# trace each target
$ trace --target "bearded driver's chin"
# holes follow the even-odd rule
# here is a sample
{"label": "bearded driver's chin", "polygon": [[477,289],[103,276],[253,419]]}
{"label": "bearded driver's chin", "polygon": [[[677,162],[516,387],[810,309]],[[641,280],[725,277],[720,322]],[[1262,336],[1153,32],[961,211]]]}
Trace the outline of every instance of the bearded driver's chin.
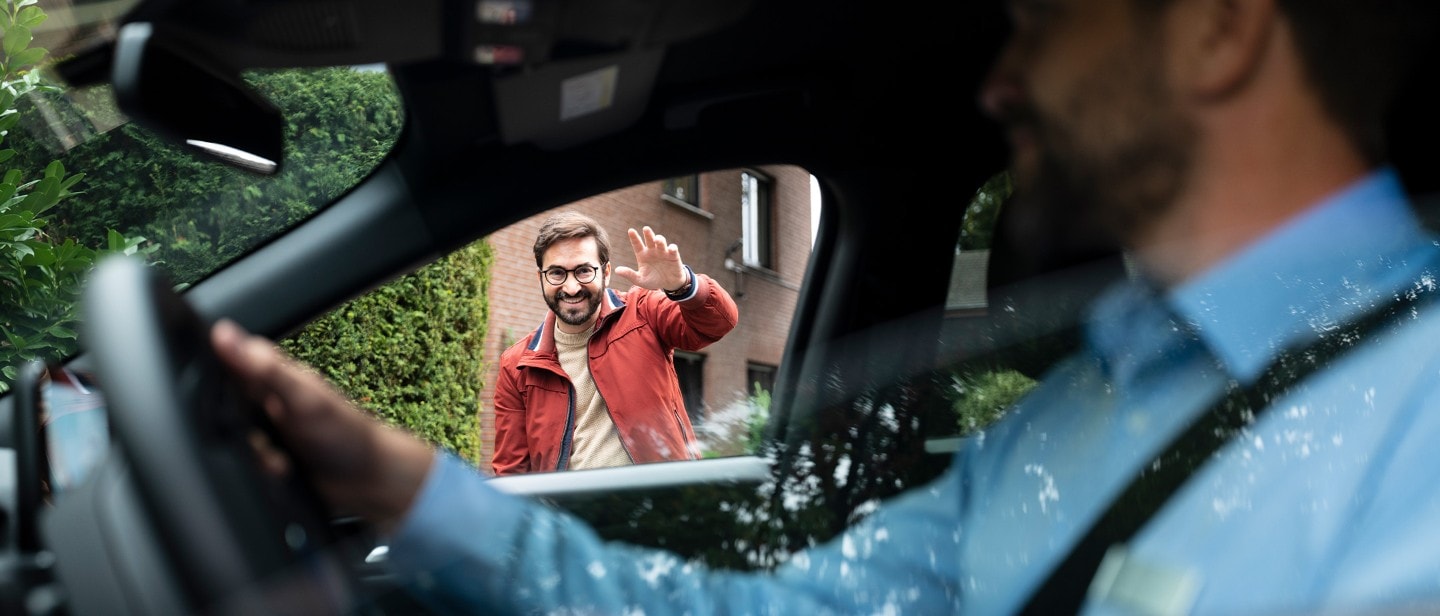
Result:
{"label": "bearded driver's chin", "polygon": [[1039,170],[1044,160],[1041,150],[1036,142],[1031,141],[1023,144],[1018,144],[1012,147],[1011,156],[1010,173],[1013,184],[1017,190],[1031,190],[1036,181]]}

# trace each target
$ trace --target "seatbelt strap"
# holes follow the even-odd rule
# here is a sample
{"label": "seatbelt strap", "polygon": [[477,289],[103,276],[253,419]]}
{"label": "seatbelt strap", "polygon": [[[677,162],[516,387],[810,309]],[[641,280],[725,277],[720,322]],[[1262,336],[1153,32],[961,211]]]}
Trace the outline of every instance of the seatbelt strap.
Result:
{"label": "seatbelt strap", "polygon": [[1423,299],[1437,295],[1425,286],[1404,293],[1361,316],[1349,326],[1322,334],[1318,339],[1280,353],[1261,376],[1246,388],[1233,381],[1225,394],[1144,467],[1035,592],[1019,614],[1073,614],[1079,611],[1100,565],[1110,547],[1127,542],[1217,450],[1272,408],[1270,402],[1291,390],[1298,383],[1366,340],[1371,333],[1417,315]]}

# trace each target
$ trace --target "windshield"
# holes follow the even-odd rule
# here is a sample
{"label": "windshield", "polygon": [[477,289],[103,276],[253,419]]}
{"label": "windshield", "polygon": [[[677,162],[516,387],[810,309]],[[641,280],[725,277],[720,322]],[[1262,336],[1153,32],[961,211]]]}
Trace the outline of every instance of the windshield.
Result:
{"label": "windshield", "polygon": [[7,391],[23,361],[64,359],[75,353],[79,311],[75,305],[83,279],[95,259],[112,251],[141,255],[179,287],[194,283],[289,228],[348,191],[373,170],[391,149],[402,126],[402,111],[393,81],[382,66],[338,67],[245,72],[241,78],[282,112],[285,124],[283,162],[275,175],[261,176],[195,156],[130,122],[118,109],[109,84],[73,86],[51,71],[53,63],[113,37],[118,19],[134,2],[67,3],[25,1],[4,4],[0,27],[4,33],[0,101],[0,251],[0,331],[1,390]]}

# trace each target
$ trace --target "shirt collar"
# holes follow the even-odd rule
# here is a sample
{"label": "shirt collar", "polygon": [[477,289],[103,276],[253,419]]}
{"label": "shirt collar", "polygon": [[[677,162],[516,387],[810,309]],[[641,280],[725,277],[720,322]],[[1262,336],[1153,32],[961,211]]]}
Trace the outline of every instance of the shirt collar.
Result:
{"label": "shirt collar", "polygon": [[1435,245],[1416,220],[1397,175],[1388,167],[1372,173],[1323,200],[1253,244],[1199,276],[1171,290],[1166,299],[1172,310],[1190,326],[1233,376],[1245,382],[1253,380],[1283,348],[1315,338],[1318,334],[1341,326],[1366,309],[1389,300],[1397,290],[1411,286],[1431,260]]}

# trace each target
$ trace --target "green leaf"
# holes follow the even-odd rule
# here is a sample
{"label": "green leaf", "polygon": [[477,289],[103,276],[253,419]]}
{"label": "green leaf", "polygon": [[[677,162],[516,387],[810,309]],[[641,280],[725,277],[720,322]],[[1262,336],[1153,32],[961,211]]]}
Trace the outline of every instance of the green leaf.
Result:
{"label": "green leaf", "polygon": [[119,252],[125,249],[126,238],[117,231],[113,229],[109,229],[107,235],[107,249],[112,252]]}
{"label": "green leaf", "polygon": [[20,9],[16,16],[15,22],[28,27],[33,28],[43,22],[48,16],[37,6],[29,6]]}
{"label": "green leaf", "polygon": [[139,247],[142,243],[146,241],[146,238],[137,236],[125,238],[125,243],[124,254],[128,256],[146,252],[153,252],[153,250],[142,251]]}
{"label": "green leaf", "polygon": [[35,255],[32,247],[26,243],[17,243],[12,245],[14,252],[26,257]]}
{"label": "green leaf", "polygon": [[[12,70],[32,66],[40,62],[49,51],[43,48],[29,48],[13,55],[10,61]],[[32,87],[38,82],[31,82]]]}
{"label": "green leaf", "polygon": [[15,68],[14,57],[28,48],[32,40],[32,33],[29,27],[18,24],[12,24],[4,30],[3,50],[6,56],[11,59],[12,68]]}
{"label": "green leaf", "polygon": [[4,149],[0,151],[0,163],[7,161],[12,158],[16,154],[15,150],[11,149]]}
{"label": "green leaf", "polygon": [[16,4],[16,8],[21,8],[26,7],[37,4],[39,0],[22,0]]}
{"label": "green leaf", "polygon": [[[77,173],[65,179],[60,185],[62,192],[66,192],[79,181],[85,177],[86,173]],[[0,159],[1,163],[4,159]]]}
{"label": "green leaf", "polygon": [[48,177],[39,182],[37,186],[20,202],[20,208],[38,215],[48,210],[58,202],[59,186],[59,179]]}
{"label": "green leaf", "polygon": [[58,159],[51,162],[45,169],[44,173],[45,177],[60,177],[64,175],[65,171],[64,164]]}
{"label": "green leaf", "polygon": [[0,230],[6,230],[16,228],[25,225],[28,219],[18,214],[4,214],[0,216]]}
{"label": "green leaf", "polygon": [[46,268],[52,266],[56,260],[56,255],[54,250],[48,243],[41,241],[31,240],[24,245],[31,249],[31,255],[25,264]]}

